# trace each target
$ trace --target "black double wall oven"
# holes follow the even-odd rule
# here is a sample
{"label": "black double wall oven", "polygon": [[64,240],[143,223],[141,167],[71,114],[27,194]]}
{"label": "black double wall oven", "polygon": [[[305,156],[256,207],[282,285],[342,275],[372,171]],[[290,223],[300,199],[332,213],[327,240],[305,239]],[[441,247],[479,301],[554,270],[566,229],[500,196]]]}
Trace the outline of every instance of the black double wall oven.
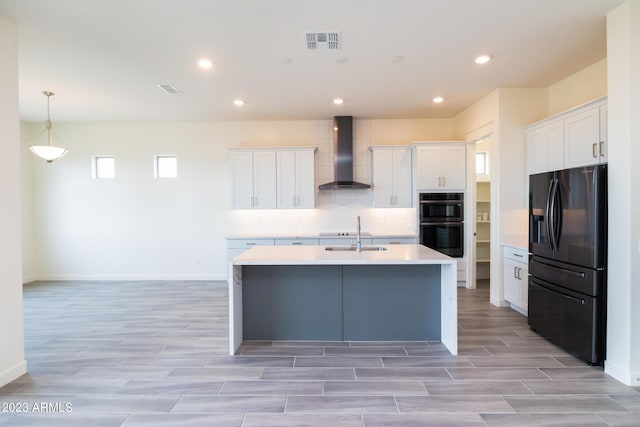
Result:
{"label": "black double wall oven", "polygon": [[420,244],[428,247],[452,257],[464,257],[464,193],[421,193],[419,197],[420,235]]}

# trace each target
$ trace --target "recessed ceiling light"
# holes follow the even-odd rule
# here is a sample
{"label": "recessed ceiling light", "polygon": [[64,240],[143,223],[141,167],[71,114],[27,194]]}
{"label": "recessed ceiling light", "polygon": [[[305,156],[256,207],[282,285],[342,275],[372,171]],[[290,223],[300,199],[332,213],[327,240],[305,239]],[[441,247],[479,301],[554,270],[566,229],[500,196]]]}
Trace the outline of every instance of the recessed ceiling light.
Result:
{"label": "recessed ceiling light", "polygon": [[395,55],[397,56],[392,56],[391,61],[395,63],[398,63],[403,61],[404,59],[404,57],[400,55]]}
{"label": "recessed ceiling light", "polygon": [[341,58],[336,59],[336,63],[341,64],[347,63],[348,62],[348,58],[344,57],[339,57]]}
{"label": "recessed ceiling light", "polygon": [[341,98],[335,98],[333,101],[334,104],[336,105],[340,105],[344,103],[344,100]]}
{"label": "recessed ceiling light", "polygon": [[198,65],[199,67],[204,69],[208,69],[213,67],[213,64],[211,60],[202,58],[198,61]]}
{"label": "recessed ceiling light", "polygon": [[234,105],[238,106],[242,106],[246,103],[241,99],[236,99],[233,101]]}
{"label": "recessed ceiling light", "polygon": [[437,96],[433,98],[433,102],[436,103],[442,103],[444,100],[444,98],[440,96]]}
{"label": "recessed ceiling light", "polygon": [[478,64],[485,64],[489,62],[492,58],[491,55],[480,55],[475,58],[475,63]]}
{"label": "recessed ceiling light", "polygon": [[280,64],[287,65],[292,63],[292,59],[289,57],[282,57],[284,58],[280,58],[278,61]]}

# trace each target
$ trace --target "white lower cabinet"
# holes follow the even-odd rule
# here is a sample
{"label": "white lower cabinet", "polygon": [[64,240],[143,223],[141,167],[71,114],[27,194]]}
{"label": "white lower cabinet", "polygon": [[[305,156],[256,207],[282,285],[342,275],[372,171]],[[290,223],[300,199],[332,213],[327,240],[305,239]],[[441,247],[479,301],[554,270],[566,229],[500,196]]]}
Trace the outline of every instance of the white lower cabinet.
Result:
{"label": "white lower cabinet", "polygon": [[504,288],[505,300],[509,302],[514,309],[526,315],[528,310],[528,253],[524,249],[506,245],[503,246],[504,268]]}
{"label": "white lower cabinet", "polygon": [[405,244],[417,244],[417,237],[380,237],[378,238],[373,238],[371,242],[375,245],[384,245]]}
{"label": "white lower cabinet", "polygon": [[265,245],[270,246],[274,246],[275,242],[274,238],[246,239],[233,239],[229,238],[227,241],[227,258],[228,264],[235,257],[245,251],[255,246],[260,246]]}
{"label": "white lower cabinet", "polygon": [[457,281],[458,287],[465,287],[467,280],[467,259],[465,258],[456,258],[457,262]]}
{"label": "white lower cabinet", "polygon": [[286,246],[284,245],[293,246],[300,246],[319,245],[319,238],[290,238],[282,239],[278,238],[274,240],[276,246]]}

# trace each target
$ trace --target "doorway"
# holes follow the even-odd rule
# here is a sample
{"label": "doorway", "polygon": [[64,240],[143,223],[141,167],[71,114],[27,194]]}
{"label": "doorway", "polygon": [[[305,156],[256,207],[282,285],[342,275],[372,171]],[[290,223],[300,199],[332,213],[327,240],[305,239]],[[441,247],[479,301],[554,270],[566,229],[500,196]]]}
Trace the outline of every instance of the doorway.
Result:
{"label": "doorway", "polygon": [[492,187],[490,158],[491,154],[491,133],[470,142],[473,159],[473,170],[470,174],[473,178],[469,184],[471,188],[470,195],[471,212],[470,221],[473,229],[471,245],[472,252],[471,261],[471,287],[475,288],[489,283],[491,278],[491,261],[492,236],[495,225],[492,225]]}

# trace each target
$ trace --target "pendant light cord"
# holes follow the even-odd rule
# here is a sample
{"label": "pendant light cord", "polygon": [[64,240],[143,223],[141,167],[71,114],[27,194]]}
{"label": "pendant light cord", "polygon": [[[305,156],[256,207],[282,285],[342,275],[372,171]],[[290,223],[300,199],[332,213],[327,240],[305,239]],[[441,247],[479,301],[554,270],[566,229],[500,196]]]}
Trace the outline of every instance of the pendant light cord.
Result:
{"label": "pendant light cord", "polygon": [[42,92],[46,97],[47,95],[47,119],[45,122],[45,128],[47,129],[48,137],[48,145],[52,147],[52,134],[51,136],[52,128],[52,123],[50,117],[50,97],[54,95],[55,95],[55,93],[48,91],[44,91]]}

